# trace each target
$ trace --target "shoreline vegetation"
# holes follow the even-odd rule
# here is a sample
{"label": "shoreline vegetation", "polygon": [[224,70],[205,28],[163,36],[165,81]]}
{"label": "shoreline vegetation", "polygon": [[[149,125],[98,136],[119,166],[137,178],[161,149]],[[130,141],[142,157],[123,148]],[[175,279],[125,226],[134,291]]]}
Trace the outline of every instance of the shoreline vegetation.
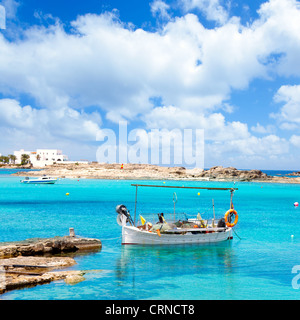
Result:
{"label": "shoreline vegetation", "polygon": [[[192,169],[188,169],[184,167],[166,167],[157,165],[143,164],[104,164],[93,162],[88,164],[75,163],[71,164],[55,164],[42,168],[35,168],[29,165],[25,166],[6,165],[4,168],[15,169],[33,169],[32,171],[26,172],[26,176],[31,177],[38,177],[44,175],[59,178],[82,179],[104,179],[127,180],[180,180],[203,181],[217,181],[240,182],[238,181],[255,182],[284,183],[300,183],[300,177],[297,177],[300,173],[296,171],[288,176],[270,176],[260,170],[240,170],[233,167],[229,167],[215,166],[209,169],[202,169],[196,168]],[[24,176],[24,171],[11,174],[15,176]]]}

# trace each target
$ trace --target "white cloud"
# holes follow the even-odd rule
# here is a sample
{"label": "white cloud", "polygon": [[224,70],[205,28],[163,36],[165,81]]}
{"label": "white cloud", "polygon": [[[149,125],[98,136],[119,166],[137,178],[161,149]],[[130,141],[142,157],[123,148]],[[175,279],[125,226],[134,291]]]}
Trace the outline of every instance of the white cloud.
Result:
{"label": "white cloud", "polygon": [[284,122],[280,124],[279,127],[279,128],[283,130],[287,130],[291,131],[299,129],[298,125],[294,123],[286,122]]}
{"label": "white cloud", "polygon": [[[230,139],[225,139],[222,143],[214,140],[207,148],[210,157],[214,157],[220,161],[222,161],[222,157],[226,159],[228,165],[234,165],[239,167],[243,166],[243,168],[258,168],[263,163],[265,163],[265,169],[276,169],[276,163],[286,163],[287,159],[291,157],[289,153],[290,149],[290,141],[289,141],[274,134],[276,130],[275,126],[271,125],[262,126],[261,124],[257,123],[257,125],[251,127],[251,131],[262,136],[258,137],[245,130],[244,131],[244,135],[240,136],[236,135]],[[225,132],[229,130],[224,129]]]}
{"label": "white cloud", "polygon": [[180,0],[181,5],[186,12],[187,12],[194,9],[198,9],[202,12],[203,12],[207,19],[215,21],[221,24],[224,24],[228,19],[228,13],[225,8],[221,5],[220,0]]}
{"label": "white cloud", "polygon": [[274,101],[277,103],[283,103],[283,105],[278,113],[271,113],[271,117],[276,119],[283,124],[281,127],[282,129],[286,128],[290,129],[290,126],[295,129],[295,124],[300,125],[300,85],[295,85],[291,86],[286,84],[285,86],[281,86],[274,97]]}
{"label": "white cloud", "polygon": [[296,135],[292,135],[290,139],[290,142],[292,145],[297,147],[300,148],[300,136]]}
{"label": "white cloud", "polygon": [[300,9],[299,2],[295,0],[269,0],[261,5],[261,7],[257,14],[261,15],[259,20],[255,21],[253,25],[264,49],[267,54],[265,56],[271,69],[280,75],[287,76],[300,74],[300,58],[299,54],[300,46],[299,28],[300,20]]}
{"label": "white cloud", "polygon": [[240,151],[241,154],[246,155],[274,155],[287,154],[289,150],[289,145],[286,140],[275,135],[270,135],[260,138],[252,136],[248,139],[231,141],[228,141],[227,146],[231,146],[235,152]]}
{"label": "white cloud", "polygon": [[23,107],[15,99],[0,99],[0,124],[1,128],[13,128],[14,131],[21,131],[25,137],[26,136],[36,137],[37,140],[41,139],[50,140],[54,139],[59,140],[59,139],[83,141],[95,140],[101,119],[97,113],[89,114],[81,113],[75,110],[69,108],[51,109],[35,109],[28,105]]}
{"label": "white cloud", "polygon": [[[117,122],[121,119],[144,120],[148,127],[175,128],[204,127],[207,139],[213,142],[227,141],[221,151],[232,150],[244,155],[275,154],[286,152],[286,141],[274,135],[257,138],[249,132],[247,124],[239,121],[227,122],[221,110],[233,111],[229,101],[232,90],[245,90],[253,79],[281,76],[300,75],[300,11],[298,2],[293,0],[271,0],[263,4],[258,12],[258,17],[251,25],[243,26],[237,17],[229,18],[229,14],[220,1],[194,0],[181,0],[186,12],[198,8],[204,12],[207,18],[218,22],[220,26],[210,30],[203,26],[195,14],[187,14],[169,21],[157,32],[149,32],[121,22],[113,12],[99,15],[91,14],[80,16],[71,24],[72,32],[67,32],[59,20],[47,27],[34,26],[25,30],[19,40],[9,41],[0,33],[0,91],[4,96],[17,97],[23,94],[30,95],[41,109],[36,109],[29,106],[22,107],[15,101],[10,111],[7,105],[3,107],[1,125],[29,132],[36,124],[39,131],[45,126],[53,137],[58,131],[62,136],[93,140],[99,123],[88,112],[78,112],[92,106],[101,109],[109,120]],[[286,123],[300,123],[298,86],[283,86],[277,93],[276,101],[284,104],[279,114]],[[156,0],[151,5],[153,14],[167,15],[170,10],[165,2]],[[251,127],[252,132],[262,134],[272,134],[270,125]],[[160,98],[161,106],[153,106],[152,98]],[[22,124],[12,119],[19,117],[26,117]],[[57,125],[52,127],[49,119],[54,119]]]}
{"label": "white cloud", "polygon": [[248,169],[258,168],[263,169],[278,169],[281,162],[288,162],[287,159],[291,160],[291,156],[289,153],[289,144],[286,140],[275,135],[270,135],[259,138],[251,135],[249,138],[233,140],[228,140],[221,142],[215,142],[206,145],[206,161],[218,165],[221,163],[226,166],[235,166],[239,168]]}
{"label": "white cloud", "polygon": [[193,129],[204,129],[204,134],[206,143],[205,148],[205,158],[207,162],[216,164],[231,165],[246,168],[252,168],[251,161],[254,161],[255,165],[259,161],[274,160],[274,157],[286,156],[289,152],[289,141],[278,136],[270,133],[274,131],[274,126],[263,127],[258,123],[256,127],[251,128],[252,131],[263,135],[262,137],[256,137],[249,132],[247,124],[243,123],[239,121],[227,122],[222,114],[218,113],[214,113],[207,115],[199,114],[171,106],[166,107],[157,107],[144,117],[148,129],[159,128],[166,128],[167,130],[188,128]]}
{"label": "white cloud", "polygon": [[257,123],[256,126],[252,126],[251,129],[254,133],[263,134],[269,134],[274,132],[275,131],[275,127],[272,125],[270,125],[264,126],[259,123]]}
{"label": "white cloud", "polygon": [[165,128],[170,130],[175,128],[182,129],[186,128],[193,129],[204,129],[205,135],[205,139],[210,141],[211,140],[219,141],[235,139],[242,139],[247,138],[250,136],[247,125],[238,121],[226,123],[225,118],[221,113],[213,113],[205,116],[204,114],[181,109],[173,106],[154,108],[151,112],[144,116],[144,120],[148,128]]}
{"label": "white cloud", "polygon": [[12,0],[2,0],[1,2],[0,0],[0,5],[4,6],[6,14],[6,17],[9,19],[15,19],[16,17],[17,11],[20,4],[18,1]]}
{"label": "white cloud", "polygon": [[[148,112],[153,108],[148,98],[161,97],[165,105],[175,105],[185,109],[202,111],[222,108],[224,101],[229,99],[232,89],[245,89],[254,78],[267,77],[273,55],[279,52],[287,54],[283,64],[293,56],[293,47],[281,44],[287,40],[279,37],[288,33],[289,43],[297,43],[299,39],[298,33],[293,32],[296,26],[300,28],[299,9],[291,2],[287,8],[282,7],[282,0],[272,0],[260,10],[261,18],[249,27],[241,26],[238,19],[231,19],[219,28],[209,30],[204,28],[195,15],[189,14],[166,23],[162,31],[148,32],[141,29],[135,30],[124,24],[112,13],[82,16],[72,23],[74,34],[67,33],[59,22],[49,27],[33,27],[25,31],[25,37],[15,43],[8,42],[0,35],[0,90],[5,93],[26,93],[31,95],[44,107],[50,108],[68,105],[78,109],[92,105],[100,107],[107,113],[109,119],[122,118],[132,119],[139,114]],[[280,15],[286,24],[276,24],[272,21]],[[275,69],[280,72],[280,58]]]}
{"label": "white cloud", "polygon": [[163,19],[167,19],[166,20],[170,19],[170,15],[169,15],[168,11],[170,7],[170,6],[163,1],[159,0],[156,0],[151,3],[150,2],[151,11],[153,16],[158,16]]}

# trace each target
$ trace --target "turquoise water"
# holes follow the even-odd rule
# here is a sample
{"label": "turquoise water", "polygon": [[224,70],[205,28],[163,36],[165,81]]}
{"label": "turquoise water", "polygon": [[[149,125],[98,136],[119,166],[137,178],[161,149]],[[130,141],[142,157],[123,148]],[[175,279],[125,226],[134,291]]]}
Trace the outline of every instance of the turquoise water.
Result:
{"label": "turquoise water", "polygon": [[[73,286],[61,281],[25,289],[12,291],[2,295],[1,299],[13,300],[40,299],[78,299],[82,300],[129,299],[135,300],[146,299],[196,300],[201,299],[300,299],[300,291],[292,288],[292,280],[295,275],[291,273],[293,266],[300,265],[300,230],[299,226],[300,208],[294,208],[293,203],[300,200],[300,185],[248,183],[244,182],[235,184],[239,189],[234,196],[234,205],[239,215],[239,221],[235,229],[241,240],[234,235],[234,240],[215,245],[162,247],[121,246],[121,228],[116,224],[115,205],[123,203],[134,213],[135,188],[130,185],[136,181],[60,179],[55,185],[24,185],[18,181],[22,178],[9,176],[0,171],[0,242],[22,240],[35,237],[49,237],[67,235],[70,227],[74,227],[75,233],[82,236],[100,238],[104,248],[99,252],[74,257],[77,264],[69,269],[92,270],[85,275],[86,280]],[[223,216],[229,206],[229,192],[200,190],[200,197],[197,190],[178,189],[176,211],[194,215],[200,210],[203,218],[212,218],[211,202],[214,198],[217,218]],[[175,189],[139,188],[138,213],[149,212],[172,212],[173,208],[172,196]],[[204,186],[215,187],[232,187],[232,183],[167,181],[166,185]],[[158,184],[163,182],[138,181],[137,183]],[[149,220],[150,216],[142,214]]]}

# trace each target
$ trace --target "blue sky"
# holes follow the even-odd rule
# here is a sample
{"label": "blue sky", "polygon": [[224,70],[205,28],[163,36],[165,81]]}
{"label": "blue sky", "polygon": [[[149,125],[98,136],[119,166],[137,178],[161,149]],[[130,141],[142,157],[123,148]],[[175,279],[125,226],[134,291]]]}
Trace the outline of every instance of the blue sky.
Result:
{"label": "blue sky", "polygon": [[6,29],[0,29],[0,129],[3,137],[0,141],[0,153],[7,154],[19,149],[56,148],[61,149],[72,159],[83,159],[96,160],[97,143],[96,138],[98,130],[109,128],[117,131],[120,119],[127,121],[129,130],[139,128],[149,133],[152,129],[204,129],[205,139],[205,167],[219,165],[245,168],[300,170],[300,2],[295,0],[246,1],[222,0],[204,0],[140,1],[96,0],[76,1],[0,0],[0,4],[6,9]]}

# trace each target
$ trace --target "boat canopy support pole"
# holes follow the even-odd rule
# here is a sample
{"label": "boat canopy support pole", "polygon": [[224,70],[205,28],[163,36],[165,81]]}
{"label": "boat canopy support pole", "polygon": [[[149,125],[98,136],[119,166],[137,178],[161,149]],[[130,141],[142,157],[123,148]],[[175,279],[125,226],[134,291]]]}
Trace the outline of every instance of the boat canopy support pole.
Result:
{"label": "boat canopy support pole", "polygon": [[175,205],[177,201],[177,195],[175,191],[173,194],[174,211],[174,223],[176,221],[175,206]]}
{"label": "boat canopy support pole", "polygon": [[138,185],[136,185],[136,189],[135,200],[135,204],[134,219],[134,227],[136,224],[136,216],[137,202],[137,197]]}
{"label": "boat canopy support pole", "polygon": [[232,202],[234,190],[232,189],[229,191],[231,192],[230,203],[230,209],[233,209],[233,200]]}
{"label": "boat canopy support pole", "polygon": [[214,199],[212,199],[213,211],[213,222],[212,223],[214,228],[215,224],[215,210],[214,203]]}

